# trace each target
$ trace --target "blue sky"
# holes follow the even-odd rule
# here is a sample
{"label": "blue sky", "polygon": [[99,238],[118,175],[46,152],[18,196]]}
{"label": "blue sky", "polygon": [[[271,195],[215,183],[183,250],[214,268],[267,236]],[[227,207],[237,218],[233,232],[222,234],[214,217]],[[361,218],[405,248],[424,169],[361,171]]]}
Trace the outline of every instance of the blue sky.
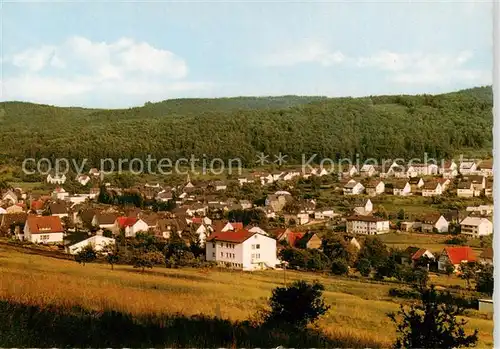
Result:
{"label": "blue sky", "polygon": [[150,2],[104,3],[90,2],[68,3],[4,2],[2,9],[2,100],[20,100],[66,106],[110,107],[115,108],[141,105],[145,102],[184,97],[209,97],[283,95],[363,96],[372,94],[439,93],[491,83],[492,67],[492,6],[491,2],[326,2]]}

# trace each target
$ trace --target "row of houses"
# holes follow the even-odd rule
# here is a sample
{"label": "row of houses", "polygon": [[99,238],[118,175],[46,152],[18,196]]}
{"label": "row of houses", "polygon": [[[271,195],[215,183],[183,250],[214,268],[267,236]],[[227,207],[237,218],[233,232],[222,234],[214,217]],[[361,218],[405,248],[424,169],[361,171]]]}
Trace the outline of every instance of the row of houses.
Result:
{"label": "row of houses", "polygon": [[[356,165],[346,165],[340,175],[345,178],[358,176],[363,177],[373,177],[378,175],[381,178],[410,178],[422,176],[439,176],[450,179],[455,177],[459,174],[466,175],[479,175],[487,177],[493,176],[493,165],[491,160],[463,160],[459,162],[450,160],[439,163],[435,163],[431,161],[428,163],[413,163],[403,164],[396,161],[391,162],[387,162],[381,165],[370,164]],[[241,185],[245,183],[259,183],[263,185],[273,183],[277,181],[289,181],[296,178],[309,178],[313,176],[321,177],[332,173],[323,166],[307,166],[302,168],[282,170],[276,170],[269,172],[255,172],[242,176],[238,177],[238,181]],[[92,168],[87,174],[80,174],[74,179],[82,185],[86,185],[93,179],[103,179],[103,173],[96,168]],[[49,173],[46,178],[47,183],[60,185],[65,183],[67,179],[65,174],[57,174]],[[212,183],[218,190],[225,190],[227,184],[222,181],[217,181]]]}
{"label": "row of houses", "polygon": [[484,264],[493,265],[493,249],[490,247],[483,250],[479,256],[476,256],[476,254],[472,248],[468,246],[445,247],[437,257],[432,252],[427,249],[413,246],[409,246],[403,253],[401,262],[404,264],[410,264],[414,266],[418,265],[425,257],[426,262],[437,262],[437,269],[442,272],[446,271],[448,265],[453,266],[453,273],[459,273],[461,264],[466,263],[479,262],[477,263]]}
{"label": "row of houses", "polygon": [[[450,179],[444,178],[434,178],[425,180],[421,177],[412,177],[414,178],[392,181],[386,181],[379,179],[374,179],[366,181],[352,179],[344,180],[342,190],[344,195],[357,195],[366,194],[370,196],[375,196],[383,194],[389,194],[397,196],[401,196],[420,195],[426,197],[438,196],[443,194],[449,188],[451,183]],[[492,197],[493,181],[483,176],[470,175],[460,179],[455,192],[458,197],[477,197],[483,195]]]}

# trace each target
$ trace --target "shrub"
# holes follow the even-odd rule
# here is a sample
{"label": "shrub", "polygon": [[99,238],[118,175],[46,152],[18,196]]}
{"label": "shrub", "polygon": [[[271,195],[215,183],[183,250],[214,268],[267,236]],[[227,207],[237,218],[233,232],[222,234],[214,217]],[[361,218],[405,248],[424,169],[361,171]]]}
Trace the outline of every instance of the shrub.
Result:
{"label": "shrub", "polygon": [[389,291],[389,295],[392,297],[396,297],[408,299],[417,299],[420,297],[420,293],[416,290],[415,289],[397,288],[390,288]]}
{"label": "shrub", "polygon": [[420,293],[421,304],[413,304],[407,311],[402,304],[398,313],[389,313],[388,316],[397,326],[397,331],[399,335],[394,345],[395,348],[453,348],[474,346],[478,340],[478,333],[477,328],[471,335],[466,335],[464,328],[467,322],[464,320],[459,321],[456,317],[464,311],[455,305],[443,301],[433,287],[424,289]]}
{"label": "shrub", "polygon": [[366,277],[370,275],[371,269],[371,265],[370,260],[362,258],[364,259],[360,259],[357,264],[357,269],[360,273],[361,275]]}
{"label": "shrub", "polygon": [[325,287],[317,281],[309,283],[303,280],[299,280],[287,287],[278,287],[273,290],[269,303],[271,310],[265,313],[264,312],[265,324],[278,327],[285,326],[290,326],[297,329],[304,329],[309,324],[314,322],[328,311],[330,306],[325,305],[322,295]]}
{"label": "shrub", "polygon": [[344,275],[348,274],[349,268],[347,261],[343,259],[337,258],[332,261],[331,268],[332,273],[336,275]]}
{"label": "shrub", "polygon": [[84,265],[91,262],[96,260],[97,258],[97,254],[93,247],[89,244],[81,249],[76,255],[74,260],[83,265]]}

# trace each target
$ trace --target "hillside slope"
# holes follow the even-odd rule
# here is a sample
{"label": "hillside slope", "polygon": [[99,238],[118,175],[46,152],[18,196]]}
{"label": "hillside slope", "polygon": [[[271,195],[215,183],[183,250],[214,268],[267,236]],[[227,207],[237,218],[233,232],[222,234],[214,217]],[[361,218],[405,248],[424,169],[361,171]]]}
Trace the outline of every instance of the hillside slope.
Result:
{"label": "hillside slope", "polygon": [[0,102],[3,111],[0,115],[0,136],[1,162],[21,163],[25,157],[70,158],[87,159],[97,165],[102,158],[124,158],[145,157],[149,154],[155,158],[167,157],[174,159],[193,154],[198,157],[206,154],[207,158],[241,158],[246,165],[254,164],[256,153],[276,154],[281,153],[288,155],[287,161],[300,162],[304,153],[307,157],[317,152],[318,157],[352,157],[358,154],[362,158],[423,157],[424,152],[436,157],[450,157],[466,150],[481,153],[491,153],[492,135],[492,95],[490,87],[481,87],[442,95],[396,96],[372,96],[364,98],[334,98],[289,96],[279,97],[249,97],[210,99],[183,99],[152,103],[136,108],[112,110],[97,110],[78,108],[62,108],[18,102]]}

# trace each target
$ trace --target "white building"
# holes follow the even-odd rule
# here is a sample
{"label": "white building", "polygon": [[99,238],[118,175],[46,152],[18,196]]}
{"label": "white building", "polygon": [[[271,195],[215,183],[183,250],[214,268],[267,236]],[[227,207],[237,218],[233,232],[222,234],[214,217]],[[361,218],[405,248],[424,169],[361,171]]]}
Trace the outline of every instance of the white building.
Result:
{"label": "white building", "polygon": [[406,181],[402,182],[397,182],[393,184],[393,195],[402,196],[406,196],[411,195],[411,185]]}
{"label": "white building", "polygon": [[56,216],[39,216],[31,215],[27,217],[26,223],[24,229],[23,239],[35,243],[59,243],[63,242],[64,228],[63,230],[61,219]]}
{"label": "white building", "polygon": [[433,232],[435,231],[441,233],[447,233],[449,228],[449,223],[442,214],[430,214],[425,217],[421,225],[421,231],[424,232]]}
{"label": "white building", "polygon": [[112,230],[115,224],[116,218],[117,220],[117,216],[118,215],[114,214],[96,213],[92,219],[92,226],[97,227],[104,230],[105,229]]}
{"label": "white building", "polygon": [[118,217],[115,222],[113,229],[113,234],[118,234],[122,229],[124,232],[126,237],[135,237],[138,232],[148,232],[149,228],[148,224],[142,220],[136,217]]}
{"label": "white building", "polygon": [[413,164],[409,166],[408,165],[407,173],[408,177],[426,176],[429,175],[437,175],[439,171],[439,169],[437,165],[433,164]]}
{"label": "white building", "polygon": [[388,233],[390,229],[390,225],[388,220],[373,216],[359,216],[355,215],[347,218],[346,227],[347,233],[361,234],[368,235],[375,235],[379,234]]}
{"label": "white building", "polygon": [[99,252],[103,250],[104,247],[110,245],[115,244],[115,239],[97,235],[96,235],[87,239],[72,245],[68,247],[68,252],[71,254],[76,254],[80,252],[80,250],[89,245],[91,245],[95,251]]}
{"label": "white building", "polygon": [[364,187],[361,183],[354,180],[350,180],[343,188],[343,191],[344,195],[357,195],[362,194],[365,188]]}
{"label": "white building", "polygon": [[373,180],[371,181],[365,185],[366,194],[370,196],[374,196],[385,193],[385,184],[383,181],[377,180]]}
{"label": "white building", "polygon": [[438,182],[434,181],[430,181],[425,183],[422,189],[422,196],[427,197],[442,195],[443,191],[442,185]]}
{"label": "white building", "polygon": [[475,161],[466,160],[466,161],[461,162],[459,168],[459,172],[463,175],[473,174],[475,173],[477,169],[477,165]]}
{"label": "white building", "polygon": [[58,187],[52,193],[52,197],[57,200],[65,200],[69,195],[70,194],[63,189],[64,188]]}
{"label": "white building", "polygon": [[473,197],[474,195],[474,188],[472,182],[468,181],[463,181],[459,183],[457,189],[457,196],[460,197]]}
{"label": "white building", "polygon": [[54,184],[64,184],[66,180],[66,176],[64,174],[60,176],[59,175],[55,175],[53,176],[50,174],[49,173],[46,179],[47,183]]}
{"label": "white building", "polygon": [[279,263],[276,253],[276,240],[266,236],[257,233],[253,233],[246,230],[241,230],[237,231],[228,231],[214,234],[207,240],[206,247],[206,257],[207,261],[214,261],[221,265],[249,271],[273,268]]}
{"label": "white building", "polygon": [[473,237],[477,237],[481,236],[490,235],[493,233],[493,226],[492,222],[485,218],[479,217],[468,217],[460,222],[461,229],[461,233]]}
{"label": "white building", "polygon": [[13,205],[17,204],[18,202],[18,198],[16,194],[16,193],[11,190],[9,190],[3,194],[1,202],[2,201],[8,204]]}
{"label": "white building", "polygon": [[76,181],[80,183],[83,187],[84,186],[91,180],[90,176],[86,175],[79,175],[76,177]]}
{"label": "white building", "polygon": [[373,210],[373,205],[370,199],[368,199],[364,204],[363,206],[359,206],[354,208],[354,210],[355,214],[360,215],[369,215]]}
{"label": "white building", "polygon": [[370,164],[366,164],[362,166],[360,170],[360,175],[364,177],[370,177],[374,175],[376,171],[375,166]]}
{"label": "white building", "polygon": [[494,206],[492,205],[481,205],[477,206],[470,206],[466,208],[466,211],[469,212],[476,212],[482,215],[489,215],[493,214],[493,210]]}

